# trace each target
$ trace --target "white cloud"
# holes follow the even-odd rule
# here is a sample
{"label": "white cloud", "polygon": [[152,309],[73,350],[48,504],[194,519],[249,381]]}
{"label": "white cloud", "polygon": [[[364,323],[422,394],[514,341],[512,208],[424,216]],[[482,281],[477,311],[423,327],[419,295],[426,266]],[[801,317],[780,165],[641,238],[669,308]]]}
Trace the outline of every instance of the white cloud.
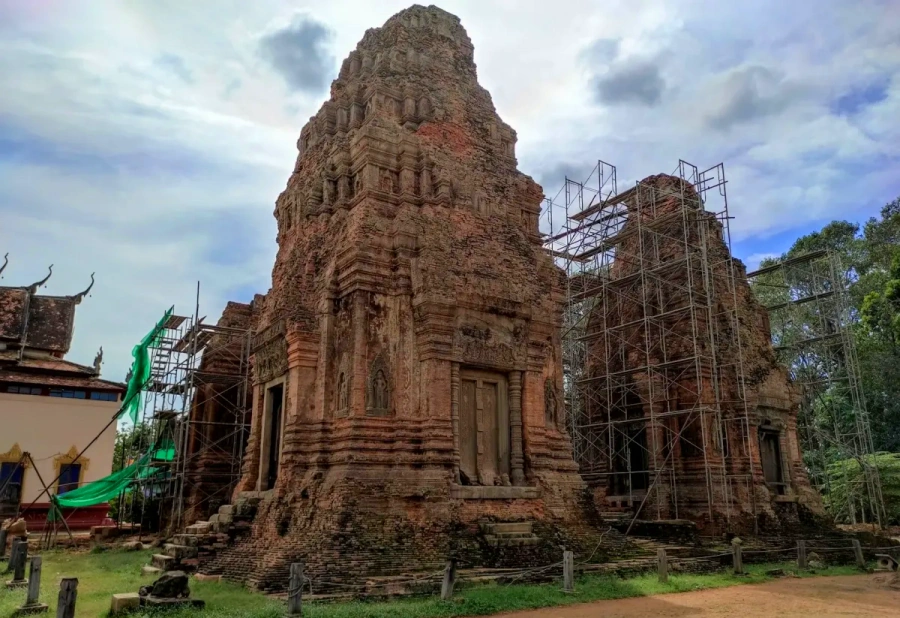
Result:
{"label": "white cloud", "polygon": [[[104,346],[108,376],[121,379],[129,363],[131,347],[173,301],[180,312],[192,310],[195,281],[202,280],[202,312],[215,318],[227,299],[250,290],[266,291],[275,250],[273,204],[293,167],[299,130],[327,96],[327,90],[292,89],[260,53],[260,41],[302,12],[333,32],[322,52],[331,77],[365,32],[408,4],[393,0],[378,3],[263,0],[259,2],[146,0],[128,2],[72,0],[49,9],[42,2],[0,5],[0,66],[5,86],[0,102],[0,251],[12,253],[3,284],[31,283],[56,262],[48,293],[72,293],[83,288],[91,271],[98,271],[94,295],[79,308],[73,359],[89,362],[99,344]],[[779,251],[765,240],[838,217],[860,219],[900,192],[895,172],[900,156],[900,16],[890,0],[784,2],[626,1],[458,0],[440,6],[460,16],[473,41],[481,83],[491,91],[500,114],[518,131],[520,168],[547,183],[546,193],[555,194],[564,174],[587,173],[599,157],[618,165],[620,187],[653,173],[673,171],[680,157],[705,167],[725,160],[734,238],[759,243],[748,263]],[[666,86],[636,91],[653,105],[598,104],[592,81],[619,67],[637,67]],[[885,96],[851,114],[833,114],[836,99],[879,83]],[[603,58],[588,52],[598,40],[611,41]],[[709,125],[729,112],[743,121]]]}

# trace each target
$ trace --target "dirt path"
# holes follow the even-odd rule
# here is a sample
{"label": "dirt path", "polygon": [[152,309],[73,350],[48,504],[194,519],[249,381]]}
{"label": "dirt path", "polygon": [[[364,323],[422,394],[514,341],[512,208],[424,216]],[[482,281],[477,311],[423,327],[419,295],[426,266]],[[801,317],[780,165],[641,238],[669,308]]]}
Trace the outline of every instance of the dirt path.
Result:
{"label": "dirt path", "polygon": [[702,616],[710,618],[719,617],[767,616],[817,618],[825,616],[867,617],[872,616],[900,616],[900,591],[891,589],[879,582],[879,575],[861,575],[859,576],[823,577],[803,579],[785,579],[758,585],[746,585],[684,593],[617,600],[510,614],[506,614],[507,618],[617,618]]}

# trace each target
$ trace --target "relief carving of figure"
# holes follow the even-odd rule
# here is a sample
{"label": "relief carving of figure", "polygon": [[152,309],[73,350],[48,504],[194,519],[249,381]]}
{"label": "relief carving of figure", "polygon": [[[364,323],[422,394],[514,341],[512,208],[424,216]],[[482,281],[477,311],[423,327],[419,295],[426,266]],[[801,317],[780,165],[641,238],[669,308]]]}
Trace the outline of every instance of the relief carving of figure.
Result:
{"label": "relief carving of figure", "polygon": [[555,386],[552,379],[548,378],[545,382],[545,422],[547,426],[558,427],[558,401]]}
{"label": "relief carving of figure", "polygon": [[393,185],[391,176],[390,172],[386,169],[382,169],[381,173],[380,182],[380,188],[382,191],[390,193]]}
{"label": "relief carving of figure", "polygon": [[329,179],[324,179],[323,184],[323,204],[329,204],[333,203],[334,199],[334,182]]}
{"label": "relief carving of figure", "polygon": [[380,409],[387,409],[387,383],[383,370],[378,370],[375,375],[373,383],[374,407]]}
{"label": "relief carving of figure", "polygon": [[388,367],[383,356],[378,356],[373,362],[370,368],[369,377],[367,388],[367,414],[371,416],[385,416],[389,414],[391,405],[390,398],[390,375]]}
{"label": "relief carving of figure", "polygon": [[346,411],[349,406],[349,391],[345,374],[342,371],[339,376],[338,385],[338,405],[337,407],[339,411]]}
{"label": "relief carving of figure", "polygon": [[400,176],[398,172],[390,172],[391,186],[391,191],[395,194],[400,194]]}

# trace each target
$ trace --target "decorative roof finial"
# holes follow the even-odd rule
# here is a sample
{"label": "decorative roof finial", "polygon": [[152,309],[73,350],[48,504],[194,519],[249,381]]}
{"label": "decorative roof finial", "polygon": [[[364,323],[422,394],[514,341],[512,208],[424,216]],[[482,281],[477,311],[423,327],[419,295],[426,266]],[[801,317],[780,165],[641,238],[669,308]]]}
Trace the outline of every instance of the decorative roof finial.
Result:
{"label": "decorative roof finial", "polygon": [[7,252],[4,256],[4,262],[2,266],[0,266],[0,275],[2,275],[2,273],[5,269],[9,262],[8,257],[9,253]]}
{"label": "decorative roof finial", "polygon": [[100,346],[99,350],[94,360],[93,365],[94,371],[96,375],[100,375],[100,368],[103,361],[103,348],[104,347]]}
{"label": "decorative roof finial", "polygon": [[93,286],[95,281],[94,277],[95,273],[91,273],[90,278],[91,276],[91,282],[87,288],[83,291],[73,297],[75,304],[79,304],[85,296],[89,293]]}
{"label": "decorative roof finial", "polygon": [[52,274],[53,264],[49,265],[49,271],[47,276],[43,279],[35,283],[28,287],[29,293],[32,295],[36,294],[38,288],[44,285],[48,281]]}

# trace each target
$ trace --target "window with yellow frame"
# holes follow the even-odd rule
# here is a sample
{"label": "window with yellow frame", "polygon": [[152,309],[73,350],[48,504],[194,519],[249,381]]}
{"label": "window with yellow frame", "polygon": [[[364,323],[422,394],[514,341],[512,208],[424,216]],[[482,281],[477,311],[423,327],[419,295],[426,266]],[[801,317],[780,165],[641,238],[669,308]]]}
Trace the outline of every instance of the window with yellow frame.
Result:
{"label": "window with yellow frame", "polygon": [[25,475],[25,470],[29,467],[30,463],[27,459],[23,459],[23,451],[17,442],[6,453],[0,453],[0,517],[5,517],[11,515],[6,510],[13,509],[17,512],[23,494]]}
{"label": "window with yellow frame", "polygon": [[73,445],[68,452],[55,458],[54,464],[57,480],[54,487],[56,495],[61,495],[79,487],[82,483],[84,474],[88,468],[90,461],[83,456],[78,458],[78,449]]}

